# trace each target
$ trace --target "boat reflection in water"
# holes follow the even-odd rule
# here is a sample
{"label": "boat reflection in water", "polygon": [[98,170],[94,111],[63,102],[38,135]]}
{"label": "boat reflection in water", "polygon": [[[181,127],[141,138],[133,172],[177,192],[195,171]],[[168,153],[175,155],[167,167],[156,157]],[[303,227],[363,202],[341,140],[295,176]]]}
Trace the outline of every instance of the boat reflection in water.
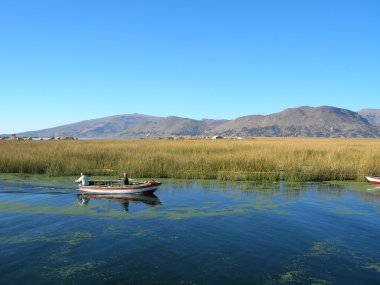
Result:
{"label": "boat reflection in water", "polygon": [[152,207],[156,206],[161,204],[161,202],[157,196],[153,194],[147,194],[143,195],[139,194],[94,194],[82,193],[77,195],[76,199],[79,205],[84,206],[88,204],[91,199],[98,199],[96,200],[102,199],[119,202],[124,210],[128,212],[130,203],[142,203]]}

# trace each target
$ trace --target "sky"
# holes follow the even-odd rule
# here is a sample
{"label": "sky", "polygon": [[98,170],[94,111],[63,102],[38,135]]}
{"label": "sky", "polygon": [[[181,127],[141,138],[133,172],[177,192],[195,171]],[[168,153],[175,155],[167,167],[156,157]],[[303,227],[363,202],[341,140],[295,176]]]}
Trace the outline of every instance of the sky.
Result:
{"label": "sky", "polygon": [[376,0],[285,0],[229,0],[138,0],[134,1],[92,0],[0,0],[0,134],[37,130],[111,115],[136,113],[159,116],[177,116],[191,118],[233,119],[244,115],[276,113],[290,107],[330,105],[355,111],[366,108],[380,108],[380,1]]}

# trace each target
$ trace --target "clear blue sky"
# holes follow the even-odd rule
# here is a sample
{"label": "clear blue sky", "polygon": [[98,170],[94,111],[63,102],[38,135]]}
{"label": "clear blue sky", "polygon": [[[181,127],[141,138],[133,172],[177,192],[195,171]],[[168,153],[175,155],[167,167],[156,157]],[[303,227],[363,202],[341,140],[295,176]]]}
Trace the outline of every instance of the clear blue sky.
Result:
{"label": "clear blue sky", "polygon": [[118,114],[138,113],[162,116],[174,115],[198,119],[203,118],[230,119],[249,114],[266,114],[280,111],[289,107],[331,105],[356,111],[365,108],[380,108],[380,0],[339,1],[329,0],[276,1],[232,0],[150,0],[123,1],[39,0],[0,0],[0,133],[11,133],[46,128],[84,120]]}

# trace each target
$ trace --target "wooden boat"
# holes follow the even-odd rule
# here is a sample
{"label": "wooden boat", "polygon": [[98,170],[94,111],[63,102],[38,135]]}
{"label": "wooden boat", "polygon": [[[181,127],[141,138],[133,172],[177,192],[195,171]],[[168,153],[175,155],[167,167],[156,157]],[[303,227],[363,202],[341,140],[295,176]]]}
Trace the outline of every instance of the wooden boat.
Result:
{"label": "wooden boat", "polygon": [[380,177],[376,177],[366,176],[367,181],[372,184],[380,184]]}
{"label": "wooden boat", "polygon": [[131,180],[131,183],[128,185],[121,185],[119,180],[90,180],[90,185],[86,186],[82,185],[79,186],[79,190],[90,193],[105,194],[151,194],[157,190],[161,184],[161,183],[154,180],[144,181],[139,181]]}

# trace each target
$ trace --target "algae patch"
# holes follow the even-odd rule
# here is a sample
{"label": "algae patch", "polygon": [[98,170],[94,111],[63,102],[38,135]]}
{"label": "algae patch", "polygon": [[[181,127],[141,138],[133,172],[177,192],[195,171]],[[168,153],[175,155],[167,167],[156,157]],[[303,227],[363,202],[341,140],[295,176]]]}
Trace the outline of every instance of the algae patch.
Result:
{"label": "algae patch", "polygon": [[338,248],[334,242],[330,240],[326,240],[326,241],[317,242],[313,244],[312,248],[310,249],[310,253],[306,254],[309,256],[313,256],[317,257],[328,258],[332,255],[337,253],[338,252]]}
{"label": "algae patch", "polygon": [[67,236],[68,240],[66,241],[71,245],[75,245],[79,243],[84,240],[87,240],[93,238],[94,236],[92,233],[88,232],[76,232]]}
{"label": "algae patch", "polygon": [[380,273],[380,263],[371,263],[373,264],[368,264],[362,268],[371,269],[369,270],[374,270]]}
{"label": "algae patch", "polygon": [[312,276],[308,276],[302,269],[300,270],[295,270],[286,272],[283,274],[279,276],[279,279],[277,284],[303,284],[322,285],[329,285],[333,284],[330,281],[321,279]]}

